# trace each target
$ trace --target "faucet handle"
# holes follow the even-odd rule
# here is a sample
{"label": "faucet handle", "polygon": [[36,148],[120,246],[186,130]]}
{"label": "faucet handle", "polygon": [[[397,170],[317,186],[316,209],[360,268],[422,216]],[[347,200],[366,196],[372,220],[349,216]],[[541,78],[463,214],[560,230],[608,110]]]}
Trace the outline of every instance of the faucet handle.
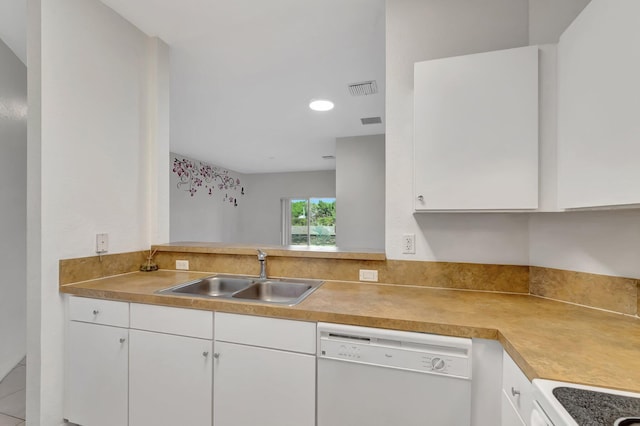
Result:
{"label": "faucet handle", "polygon": [[258,255],[258,260],[261,261],[265,260],[267,256],[267,253],[266,253],[260,249],[257,249]]}

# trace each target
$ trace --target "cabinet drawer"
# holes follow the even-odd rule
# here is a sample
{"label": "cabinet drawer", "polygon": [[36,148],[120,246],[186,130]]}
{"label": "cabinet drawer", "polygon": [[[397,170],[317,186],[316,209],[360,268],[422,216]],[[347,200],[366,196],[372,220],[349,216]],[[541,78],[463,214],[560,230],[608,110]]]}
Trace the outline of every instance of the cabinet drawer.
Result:
{"label": "cabinet drawer", "polygon": [[69,319],[73,321],[77,321],[121,327],[129,328],[129,302],[124,302],[78,297],[69,297]]}
{"label": "cabinet drawer", "polygon": [[309,322],[262,317],[232,314],[215,312],[215,340],[264,347],[311,354],[316,354],[316,323]]}
{"label": "cabinet drawer", "polygon": [[213,312],[209,311],[150,305],[131,303],[131,328],[150,331],[207,339],[213,339]]}
{"label": "cabinet drawer", "polygon": [[532,408],[532,387],[531,383],[517,365],[505,351],[503,351],[503,394],[517,411],[522,419],[528,419]]}

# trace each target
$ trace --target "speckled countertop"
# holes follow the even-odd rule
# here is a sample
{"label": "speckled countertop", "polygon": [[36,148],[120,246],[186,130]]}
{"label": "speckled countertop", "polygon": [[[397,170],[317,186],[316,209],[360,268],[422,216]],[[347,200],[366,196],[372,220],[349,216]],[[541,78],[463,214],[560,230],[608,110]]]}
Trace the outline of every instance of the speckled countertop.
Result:
{"label": "speckled countertop", "polygon": [[150,273],[138,272],[61,286],[60,292],[90,297],[172,306],[305,320],[331,322],[466,337],[498,339],[529,379],[542,378],[640,392],[640,319],[526,295],[337,281],[328,281],[301,303],[291,307],[221,300],[154,294],[157,290],[211,274],[171,271],[158,271]]}

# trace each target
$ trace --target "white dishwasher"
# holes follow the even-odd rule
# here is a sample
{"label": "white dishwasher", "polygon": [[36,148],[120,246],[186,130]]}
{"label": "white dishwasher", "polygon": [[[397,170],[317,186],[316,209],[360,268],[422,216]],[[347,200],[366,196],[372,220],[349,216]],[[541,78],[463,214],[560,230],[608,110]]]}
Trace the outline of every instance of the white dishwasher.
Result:
{"label": "white dishwasher", "polygon": [[318,323],[318,412],[318,426],[469,426],[471,409],[472,347],[471,339],[324,323]]}

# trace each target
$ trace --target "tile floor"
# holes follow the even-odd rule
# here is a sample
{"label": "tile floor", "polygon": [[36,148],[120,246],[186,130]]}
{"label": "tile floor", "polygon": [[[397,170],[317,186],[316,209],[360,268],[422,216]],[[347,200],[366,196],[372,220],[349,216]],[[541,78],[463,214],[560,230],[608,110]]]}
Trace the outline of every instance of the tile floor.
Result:
{"label": "tile floor", "polygon": [[25,425],[26,397],[26,360],[24,359],[0,382],[0,426],[20,426]]}

